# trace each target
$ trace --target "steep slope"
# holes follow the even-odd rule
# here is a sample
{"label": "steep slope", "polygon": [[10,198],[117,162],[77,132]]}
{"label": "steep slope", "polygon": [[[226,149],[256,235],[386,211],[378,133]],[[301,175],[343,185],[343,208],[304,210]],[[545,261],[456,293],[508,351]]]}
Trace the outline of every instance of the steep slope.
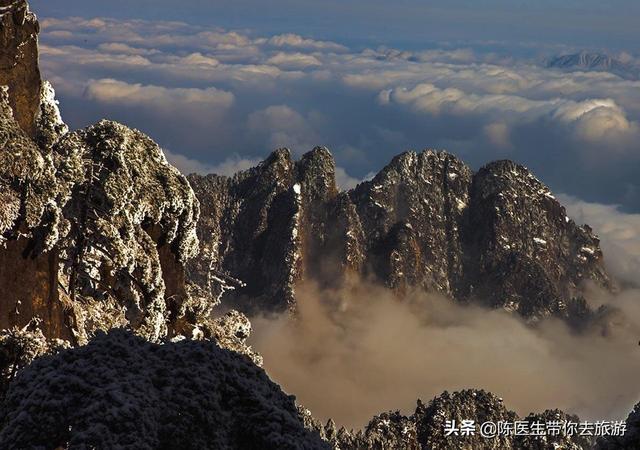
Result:
{"label": "steep slope", "polygon": [[185,278],[185,263],[199,251],[195,228],[199,213],[198,202],[187,180],[167,162],[161,149],[146,135],[113,122],[103,121],[86,129],[69,133],[60,115],[52,86],[39,78],[37,41],[38,23],[24,0],[0,3],[0,38],[3,44],[0,50],[0,312],[0,328],[20,332],[35,323],[46,339],[61,339],[74,343],[85,343],[96,330],[126,325],[151,340],[181,334],[220,339],[237,349],[251,353],[244,343],[244,331],[236,338],[230,329],[246,327],[242,315],[212,320],[210,312],[216,301]]}
{"label": "steep slope", "polygon": [[636,66],[622,61],[604,53],[582,51],[578,53],[561,55],[549,59],[546,63],[548,68],[560,69],[570,71],[596,71],[609,72],[619,76],[625,79],[636,80],[640,78],[640,69]]}
{"label": "steep slope", "polygon": [[200,256],[190,268],[190,276],[205,289],[213,289],[215,296],[230,289],[247,309],[284,310],[295,306],[294,285],[304,271],[302,248],[310,250],[321,247],[326,227],[326,204],[336,196],[334,161],[326,150],[318,148],[296,163],[286,148],[276,151],[258,167],[239,173],[232,178],[210,175],[205,177],[190,175],[189,180],[201,203],[202,213],[198,228],[198,236],[202,244]]}
{"label": "steep slope", "polygon": [[31,137],[36,137],[36,119],[39,113],[41,77],[38,62],[38,47],[37,35],[39,31],[39,26],[36,16],[30,11],[26,0],[0,0],[0,86],[8,86],[10,103],[19,126]]}
{"label": "steep slope", "polygon": [[4,199],[0,223],[3,246],[0,250],[0,299],[4,313],[0,319],[1,328],[24,327],[33,317],[41,317],[46,336],[84,342],[93,329],[128,323],[153,340],[166,334],[172,308],[178,316],[180,306],[188,300],[183,268],[185,261],[197,252],[195,225],[198,215],[198,204],[186,179],[167,163],[159,147],[141,133],[111,122],[102,122],[92,127],[60,137],[52,148],[39,148],[14,121],[5,96],[0,127],[3,144],[0,148],[0,182]]}
{"label": "steep slope", "polygon": [[493,306],[514,310],[527,318],[555,314],[566,316],[573,312],[578,313],[582,304],[579,299],[583,282],[589,280],[600,286],[610,288],[611,284],[602,264],[603,257],[598,240],[588,226],[578,227],[569,217],[548,189],[523,167],[509,161],[499,161],[483,167],[474,177],[471,189],[467,221],[464,226],[466,295],[477,298]]}
{"label": "steep slope", "polygon": [[[507,160],[489,164],[474,174],[463,162],[447,152],[407,152],[396,157],[377,176],[349,191],[337,192],[335,181],[335,164],[328,150],[319,147],[295,162],[287,150],[278,150],[257,167],[230,177],[189,175],[189,179],[202,206],[202,220],[197,228],[204,250],[189,271],[205,290],[212,287],[217,294],[235,288],[226,298],[249,311],[262,310],[279,311],[296,308],[295,283],[304,278],[331,284],[348,282],[355,277],[375,280],[401,293],[417,287],[465,302],[478,302],[515,311],[532,321],[552,314],[567,318],[589,315],[581,294],[586,280],[608,289],[614,288],[605,271],[599,242],[588,226],[577,227],[548,189],[525,168]],[[212,278],[210,273],[225,275]]]}

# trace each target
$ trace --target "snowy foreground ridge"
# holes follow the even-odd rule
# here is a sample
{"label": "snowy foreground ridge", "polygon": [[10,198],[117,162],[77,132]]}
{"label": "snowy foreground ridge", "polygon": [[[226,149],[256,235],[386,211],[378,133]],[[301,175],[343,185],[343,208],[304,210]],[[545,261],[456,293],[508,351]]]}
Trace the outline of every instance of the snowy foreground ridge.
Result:
{"label": "snowy foreground ridge", "polygon": [[264,449],[329,448],[317,435],[305,429],[292,397],[284,394],[277,385],[270,381],[265,372],[246,358],[206,341],[185,341],[160,345],[154,344],[123,330],[113,330],[108,335],[101,333],[86,346],[63,351],[55,356],[41,358],[22,371],[9,390],[1,417],[4,426],[0,435],[0,447],[9,449],[46,448],[75,448],[200,449],[249,448]]}

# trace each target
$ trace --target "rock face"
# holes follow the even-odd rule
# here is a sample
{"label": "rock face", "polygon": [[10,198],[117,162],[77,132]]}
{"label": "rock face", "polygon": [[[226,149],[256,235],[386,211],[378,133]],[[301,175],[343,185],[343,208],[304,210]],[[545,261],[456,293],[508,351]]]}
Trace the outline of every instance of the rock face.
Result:
{"label": "rock face", "polygon": [[[84,130],[68,134],[58,141],[53,150],[58,179],[70,186],[67,201],[62,204],[62,215],[68,222],[68,231],[57,243],[62,256],[63,275],[61,282],[72,306],[83,302],[83,297],[107,303],[112,299],[124,308],[126,321],[152,339],[167,335],[167,322],[176,319],[170,314],[178,315],[180,306],[187,298],[183,265],[198,249],[194,231],[198,213],[198,204],[185,178],[167,163],[159,147],[143,134],[112,122],[104,121]],[[86,322],[101,322],[100,311],[96,310],[97,315],[76,314],[76,323],[84,322],[79,328],[86,328]]]}
{"label": "rock face", "polygon": [[636,65],[624,62],[616,58],[604,53],[599,53],[583,51],[578,53],[561,55],[549,59],[546,63],[547,67],[550,68],[572,71],[603,71],[612,73],[622,78],[632,80],[638,80],[640,77],[640,68]]}
{"label": "rock face", "polygon": [[306,430],[298,414],[293,398],[284,394],[277,385],[271,382],[264,371],[236,353],[221,349],[212,342],[187,341],[160,345],[152,344],[123,330],[114,330],[107,335],[101,334],[85,346],[63,351],[55,356],[43,357],[21,372],[10,386],[1,416],[0,448],[61,448],[216,449],[227,448],[250,449],[326,449],[331,448],[318,435]]}
{"label": "rock face", "polygon": [[10,103],[15,115],[16,120],[22,129],[31,137],[36,137],[36,119],[39,113],[41,80],[38,62],[38,46],[37,35],[39,31],[39,25],[35,15],[30,11],[26,0],[0,0],[0,86],[8,86]]}
{"label": "rock face", "polygon": [[159,147],[143,134],[112,122],[104,121],[85,130],[54,137],[67,131],[60,123],[55,104],[43,102],[40,123],[47,128],[41,135],[54,144],[51,148],[41,148],[14,122],[5,91],[0,128],[0,182],[3,201],[0,223],[0,299],[4,313],[0,319],[1,328],[23,327],[34,317],[40,317],[46,337],[84,342],[95,329],[128,324],[150,339],[157,339],[167,334],[182,312],[180,307],[189,300],[184,273],[184,263],[197,252],[195,225],[198,215],[198,203],[186,179],[167,163]]}
{"label": "rock face", "polygon": [[588,226],[578,227],[567,217],[565,209],[557,202],[548,189],[523,167],[509,161],[501,161],[484,166],[475,176],[470,191],[470,204],[463,234],[466,253],[465,273],[467,278],[464,288],[466,296],[483,299],[491,305],[516,310],[525,317],[545,316],[550,314],[567,315],[580,308],[581,283],[588,280],[607,288],[612,286],[603,268],[599,242]]}
{"label": "rock face", "polygon": [[[96,331],[126,326],[152,341],[168,337],[215,338],[223,345],[248,355],[259,365],[262,359],[245,343],[251,328],[246,317],[236,311],[214,320],[211,314],[216,301],[206,292],[185,278],[185,265],[198,251],[195,225],[199,215],[198,202],[186,178],[168,164],[161,149],[146,135],[113,122],[103,121],[86,129],[70,133],[61,116],[52,86],[39,78],[37,41],[38,23],[24,0],[0,2],[0,225],[0,329],[19,335],[37,324],[28,336],[41,334],[47,342],[59,339],[83,345]],[[16,365],[8,359],[2,361],[3,380],[12,374]],[[4,341],[23,344],[21,352],[41,344],[23,339]]]}
{"label": "rock face", "polygon": [[198,235],[202,240],[201,254],[194,265],[190,266],[190,277],[206,289],[213,289],[215,295],[230,289],[247,309],[284,310],[295,306],[294,285],[304,271],[302,249],[322,248],[327,220],[326,204],[337,195],[333,160],[326,149],[317,149],[297,163],[292,160],[289,151],[283,149],[275,152],[259,166],[229,178],[212,175],[204,177],[192,175],[189,180],[202,205],[201,220],[198,225]]}
{"label": "rock face", "polygon": [[0,276],[0,309],[4,312],[0,316],[0,328],[23,327],[34,317],[42,317],[45,334],[51,337],[70,338],[70,333],[65,324],[64,308],[59,299],[56,275],[59,255],[52,250],[62,228],[61,213],[55,202],[58,197],[63,196],[66,186],[57,182],[52,155],[41,150],[15,122],[8,100],[8,91],[4,87],[0,92],[0,198]]}
{"label": "rock face", "polygon": [[613,287],[604,269],[599,242],[588,226],[580,227],[573,222],[547,188],[525,168],[507,160],[491,163],[474,174],[462,161],[445,152],[404,153],[394,158],[376,177],[345,193],[336,190],[334,161],[327,149],[317,148],[294,162],[286,149],[276,151],[259,166],[231,177],[190,175],[189,179],[201,204],[202,218],[197,231],[204,250],[189,271],[202,288],[218,293],[234,289],[226,298],[248,310],[279,311],[296,308],[295,283],[304,277],[335,285],[355,277],[374,279],[401,293],[417,287],[465,302],[478,302],[515,311],[531,321],[551,315],[569,318],[588,314],[580,293],[586,280],[608,289]]}

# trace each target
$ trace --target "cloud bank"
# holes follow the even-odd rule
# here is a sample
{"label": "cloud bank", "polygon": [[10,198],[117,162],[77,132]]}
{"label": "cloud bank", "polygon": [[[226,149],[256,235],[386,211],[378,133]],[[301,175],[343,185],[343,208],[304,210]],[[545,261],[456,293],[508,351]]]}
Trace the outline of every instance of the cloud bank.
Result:
{"label": "cloud bank", "polygon": [[640,82],[623,79],[606,72],[564,72],[545,68],[538,59],[516,58],[497,43],[472,48],[451,46],[410,51],[385,47],[352,49],[342,44],[295,34],[258,35],[250,30],[236,30],[160,21],[69,18],[42,20],[42,65],[46,76],[53,81],[61,97],[65,118],[76,128],[109,116],[147,131],[165,147],[205,166],[216,166],[234,154],[252,160],[264,157],[276,147],[287,146],[299,155],[318,145],[328,146],[349,178],[358,180],[379,169],[400,151],[429,147],[447,149],[477,168],[493,159],[510,158],[526,165],[554,189],[596,202],[621,204],[625,210],[640,210],[640,186],[636,175],[640,168]]}
{"label": "cloud bank", "polygon": [[637,377],[640,366],[637,341],[640,325],[639,290],[627,291],[619,297],[591,299],[613,303],[623,312],[610,327],[608,337],[603,337],[599,327],[577,336],[558,320],[547,320],[533,328],[507,312],[460,305],[439,297],[416,292],[401,302],[383,288],[363,283],[345,289],[319,290],[309,283],[297,288],[300,311],[297,320],[252,320],[255,329],[253,346],[264,356],[266,370],[286,391],[295,393],[299,401],[320,419],[333,418],[339,425],[360,428],[374,415],[384,411],[399,409],[409,414],[418,398],[428,401],[442,392],[467,388],[486,389],[504,398],[505,404],[522,415],[551,408],[559,408],[579,415],[584,420],[623,418],[640,399]]}
{"label": "cloud bank", "polygon": [[595,310],[604,304],[610,311],[586,331],[577,334],[557,319],[548,319],[535,326],[528,325],[509,312],[457,304],[439,296],[416,291],[401,301],[384,288],[361,280],[346,286],[320,290],[313,282],[304,282],[297,289],[300,311],[295,322],[285,318],[260,318],[254,320],[256,348],[265,356],[265,366],[270,375],[319,418],[333,418],[339,425],[360,428],[375,414],[392,409],[412,412],[417,397],[427,401],[445,391],[474,387],[489,390],[502,397],[507,405],[522,415],[555,407],[577,414],[584,420],[623,419],[640,398],[636,376],[640,368],[638,345],[640,327],[640,215],[621,212],[616,206],[585,202],[565,195],[559,195],[574,221],[589,223],[599,232],[608,271],[621,282],[621,290],[615,294],[594,290],[588,291],[587,300]]}

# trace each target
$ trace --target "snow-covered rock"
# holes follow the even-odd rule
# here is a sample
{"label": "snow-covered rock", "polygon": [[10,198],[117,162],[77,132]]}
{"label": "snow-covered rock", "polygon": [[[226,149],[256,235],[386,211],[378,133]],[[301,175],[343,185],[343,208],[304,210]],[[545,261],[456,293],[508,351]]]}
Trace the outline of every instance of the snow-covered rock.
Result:
{"label": "snow-covered rock", "polygon": [[177,343],[153,344],[123,330],[114,330],[107,334],[100,334],[87,345],[40,358],[21,372],[11,384],[0,417],[0,448],[48,448],[225,449],[329,449],[317,434],[305,429],[292,397],[285,394],[267,377],[266,373],[247,358],[220,348],[213,342],[184,340]]}

